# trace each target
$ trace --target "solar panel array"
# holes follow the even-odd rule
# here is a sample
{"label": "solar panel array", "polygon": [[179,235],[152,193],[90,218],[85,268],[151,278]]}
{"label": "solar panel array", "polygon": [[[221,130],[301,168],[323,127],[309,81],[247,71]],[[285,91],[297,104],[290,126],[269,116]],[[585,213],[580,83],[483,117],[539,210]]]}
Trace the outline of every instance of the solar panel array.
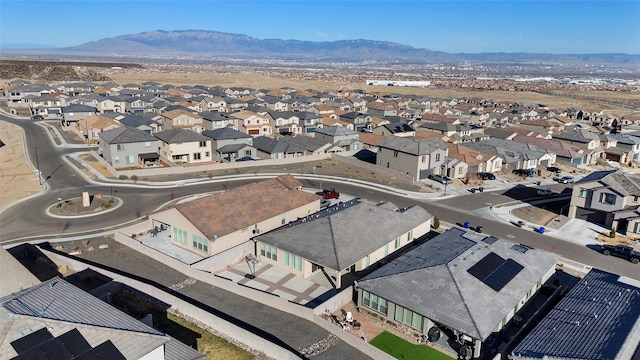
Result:
{"label": "solar panel array", "polygon": [[77,329],[73,329],[55,338],[45,327],[10,343],[18,355],[11,360],[26,359],[70,360],[123,360],[126,359],[110,340],[108,340],[93,348],[91,346]]}
{"label": "solar panel array", "polygon": [[491,252],[467,270],[467,272],[481,281],[495,291],[499,291],[511,281],[524,267],[512,259],[505,259],[493,252]]}

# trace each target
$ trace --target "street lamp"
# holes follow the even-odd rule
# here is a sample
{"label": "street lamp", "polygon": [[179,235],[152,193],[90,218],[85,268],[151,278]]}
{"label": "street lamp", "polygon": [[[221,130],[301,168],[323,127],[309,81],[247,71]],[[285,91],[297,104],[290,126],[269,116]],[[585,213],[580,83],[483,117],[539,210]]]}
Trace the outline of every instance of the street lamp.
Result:
{"label": "street lamp", "polygon": [[36,164],[38,177],[39,183],[39,185],[42,185],[42,181],[41,172],[39,167],[39,163],[37,150],[37,146],[33,148],[35,149]]}

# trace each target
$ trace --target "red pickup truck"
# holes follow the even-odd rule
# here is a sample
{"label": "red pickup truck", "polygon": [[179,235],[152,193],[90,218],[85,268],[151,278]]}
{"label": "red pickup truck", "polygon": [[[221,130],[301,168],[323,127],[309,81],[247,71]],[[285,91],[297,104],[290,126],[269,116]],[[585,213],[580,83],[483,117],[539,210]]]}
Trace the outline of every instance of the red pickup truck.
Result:
{"label": "red pickup truck", "polygon": [[328,188],[330,189],[326,189],[322,190],[323,191],[317,194],[322,195],[323,199],[338,199],[340,194],[333,188]]}

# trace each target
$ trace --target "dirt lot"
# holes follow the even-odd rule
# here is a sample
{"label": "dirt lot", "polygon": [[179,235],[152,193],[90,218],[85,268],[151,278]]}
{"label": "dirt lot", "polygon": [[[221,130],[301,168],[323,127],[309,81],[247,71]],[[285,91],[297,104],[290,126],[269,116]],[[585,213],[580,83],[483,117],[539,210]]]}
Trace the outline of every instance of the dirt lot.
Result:
{"label": "dirt lot", "polygon": [[0,148],[0,208],[3,208],[16,201],[36,193],[44,189],[39,183],[38,177],[28,163],[25,156],[25,150],[23,144],[23,136],[21,128],[15,125],[0,120],[0,139],[5,145]]}

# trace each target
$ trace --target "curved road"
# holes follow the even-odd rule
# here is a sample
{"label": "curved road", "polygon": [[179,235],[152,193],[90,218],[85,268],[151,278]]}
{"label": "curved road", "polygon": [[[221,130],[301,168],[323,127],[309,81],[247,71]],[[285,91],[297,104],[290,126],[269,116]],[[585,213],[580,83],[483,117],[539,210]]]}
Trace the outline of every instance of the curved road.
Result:
{"label": "curved road", "polygon": [[[254,179],[226,180],[222,182],[210,181],[188,185],[144,188],[140,185],[113,183],[113,184],[89,182],[60,157],[83,148],[67,149],[54,146],[45,128],[31,121],[13,119],[2,116],[1,119],[20,126],[25,130],[26,148],[33,165],[36,151],[41,172],[47,186],[47,190],[7,208],[1,213],[2,223],[0,242],[3,244],[100,232],[118,227],[125,223],[136,221],[174,199],[205,192],[218,191],[255,181]],[[401,207],[415,205],[422,206],[445,222],[456,223],[467,221],[474,225],[482,225],[488,234],[557,253],[567,258],[618,274],[640,279],[639,267],[620,259],[606,257],[586,247],[522,229],[492,217],[482,210],[490,203],[496,205],[501,201],[513,201],[508,197],[496,196],[496,192],[460,196],[443,201],[411,199],[398,194],[391,194],[378,190],[373,186],[367,188],[347,182],[335,182],[324,179],[322,184],[336,187],[342,193],[378,201],[390,201]],[[125,201],[119,209],[98,216],[70,219],[57,219],[45,215],[45,209],[56,202],[58,197],[65,199],[80,196],[83,189],[95,194],[109,195],[113,193]],[[320,187],[316,180],[301,179],[306,187]],[[514,189],[506,191],[513,193]]]}

